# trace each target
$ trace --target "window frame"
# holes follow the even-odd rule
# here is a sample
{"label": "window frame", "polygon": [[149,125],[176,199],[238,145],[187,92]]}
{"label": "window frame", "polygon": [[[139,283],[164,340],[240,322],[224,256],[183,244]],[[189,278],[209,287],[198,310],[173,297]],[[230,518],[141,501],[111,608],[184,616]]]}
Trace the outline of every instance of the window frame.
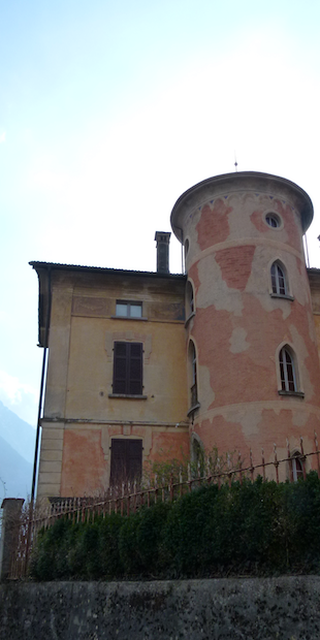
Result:
{"label": "window frame", "polygon": [[289,463],[291,476],[293,482],[297,482],[300,478],[304,478],[305,474],[305,460],[303,463],[303,457],[300,451],[296,450],[291,454]]}
{"label": "window frame", "polygon": [[270,269],[270,281],[271,285],[270,292],[270,296],[274,298],[281,298],[293,301],[294,299],[290,292],[289,281],[286,268],[282,261],[277,259],[272,262]]}
{"label": "window frame", "polygon": [[283,344],[279,350],[278,355],[279,386],[278,391],[279,395],[289,396],[295,396],[304,398],[304,392],[300,390],[300,383],[297,359],[294,350],[287,344]]}
{"label": "window frame", "polygon": [[[122,397],[145,398],[143,395],[143,343],[139,342],[121,341],[115,341],[113,349],[113,371],[112,394],[109,394],[109,397]],[[138,363],[138,376],[134,370]]]}
{"label": "window frame", "polygon": [[[264,221],[268,228],[274,230],[281,230],[283,227],[283,221],[280,215],[277,213],[273,211],[269,211],[264,214]],[[276,224],[274,225],[267,221],[269,220],[274,220]]]}
{"label": "window frame", "polygon": [[[122,318],[135,320],[139,320],[144,317],[143,316],[143,305],[142,301],[128,300],[123,300],[117,299],[116,302],[115,317],[118,318]],[[131,309],[132,307],[136,307],[140,308],[141,312],[142,313],[138,316],[132,315],[131,313]],[[121,314],[117,312],[117,308],[119,304],[119,306],[121,305],[126,306],[127,313],[125,314]]]}
{"label": "window frame", "polygon": [[188,416],[193,414],[200,406],[198,395],[198,387],[197,364],[197,356],[196,349],[194,341],[191,338],[189,342],[188,353],[189,366],[190,374],[190,383],[191,381],[190,390],[190,408],[187,414]]}
{"label": "window frame", "polygon": [[274,261],[271,266],[271,278],[272,292],[278,295],[285,296],[288,294],[288,290],[286,274],[282,266],[278,261]]}
{"label": "window frame", "polygon": [[195,316],[195,306],[194,287],[192,282],[189,278],[187,281],[186,288],[186,315],[185,328],[188,325],[191,318]]}
{"label": "window frame", "polygon": [[[136,481],[140,481],[142,476],[143,448],[143,440],[140,438],[129,438],[113,437],[111,439],[110,450],[111,454],[110,459],[110,486],[113,487],[118,486],[123,483],[127,484]],[[139,467],[138,471],[132,475],[133,467]]]}

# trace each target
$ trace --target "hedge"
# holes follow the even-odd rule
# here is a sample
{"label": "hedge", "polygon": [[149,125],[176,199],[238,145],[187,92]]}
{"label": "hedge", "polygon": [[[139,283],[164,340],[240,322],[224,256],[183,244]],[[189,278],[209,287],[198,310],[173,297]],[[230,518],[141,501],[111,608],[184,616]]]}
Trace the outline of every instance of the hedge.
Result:
{"label": "hedge", "polygon": [[318,573],[320,569],[320,482],[316,473],[311,472],[306,479],[293,483],[276,484],[259,478],[253,483],[249,481],[224,485],[220,489],[215,485],[202,487],[172,503],[159,503],[129,516],[114,514],[99,517],[94,523],[74,524],[69,519],[58,519],[51,528],[40,532],[33,554],[30,572],[35,580],[72,579],[95,580],[106,579],[195,578],[226,575],[271,575],[293,572]]}

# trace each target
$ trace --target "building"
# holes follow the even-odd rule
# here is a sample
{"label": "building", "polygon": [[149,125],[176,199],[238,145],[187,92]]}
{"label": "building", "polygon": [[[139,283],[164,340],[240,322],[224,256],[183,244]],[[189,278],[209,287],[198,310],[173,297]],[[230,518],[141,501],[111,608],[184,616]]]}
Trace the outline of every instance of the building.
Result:
{"label": "building", "polygon": [[307,447],[311,451],[314,433],[320,426],[320,377],[319,354],[320,332],[320,270],[305,268],[302,236],[312,221],[313,207],[309,196],[294,183],[279,177],[253,172],[241,172],[214,177],[195,185],[178,199],[171,213],[172,230],[184,246],[186,274],[170,275],[168,265],[169,233],[157,231],[157,272],[153,273],[31,262],[39,277],[39,344],[49,350],[40,457],[38,496],[79,496],[103,493],[110,484],[138,477],[145,462],[197,453],[201,447],[209,452],[215,445],[222,452],[240,450],[244,460],[248,457],[250,445],[256,458],[264,447],[267,459],[275,442],[284,446],[278,453],[286,455],[285,441],[288,437],[291,454],[296,452],[302,433]]}

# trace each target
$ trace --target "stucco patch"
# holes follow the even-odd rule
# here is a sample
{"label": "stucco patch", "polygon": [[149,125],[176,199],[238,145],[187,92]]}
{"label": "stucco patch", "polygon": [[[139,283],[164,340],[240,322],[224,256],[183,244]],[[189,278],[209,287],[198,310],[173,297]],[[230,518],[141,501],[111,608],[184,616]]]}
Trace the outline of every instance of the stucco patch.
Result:
{"label": "stucco patch", "polygon": [[301,412],[302,411],[293,411],[292,414],[292,421],[294,425],[300,427],[304,427],[306,424],[308,416],[305,411]]}
{"label": "stucco patch", "polygon": [[243,429],[243,432],[246,438],[249,438],[259,433],[259,427],[262,417],[262,410],[260,409],[251,407],[250,412],[246,409],[238,409],[236,414],[233,416],[233,420],[237,419],[240,423]]}
{"label": "stucco patch", "polygon": [[237,316],[242,316],[243,303],[241,293],[236,289],[230,288],[222,277],[220,268],[215,259],[215,255],[209,255],[202,259],[198,265],[198,272],[200,283],[197,298],[197,308],[206,308],[212,305],[218,310],[225,310]]}
{"label": "stucco patch", "polygon": [[227,240],[229,233],[228,213],[232,210],[221,198],[216,198],[212,208],[209,203],[203,206],[201,214],[201,218],[196,227],[196,230],[198,234],[198,241],[199,247],[203,250],[217,243]]}
{"label": "stucco patch", "polygon": [[216,262],[220,265],[222,279],[226,281],[228,288],[234,288],[243,291],[246,286],[251,273],[253,256],[256,248],[252,245],[244,245],[242,246],[224,249],[216,253]]}
{"label": "stucco patch", "polygon": [[278,249],[278,247],[276,253],[273,246],[263,245],[258,245],[255,249],[252,265],[252,270],[247,282],[245,292],[252,295],[258,300],[265,311],[271,312],[277,309],[281,310],[283,321],[292,313],[292,302],[281,298],[271,297],[272,290],[271,283],[271,266],[274,261],[278,259],[285,265],[287,271],[290,275],[289,285],[289,293],[294,295],[301,285],[300,280],[295,277],[296,270],[295,263],[295,257],[288,253]]}
{"label": "stucco patch", "polygon": [[315,394],[314,393],[314,385],[311,383],[309,369],[305,364],[305,360],[307,359],[309,355],[307,347],[304,338],[300,334],[297,329],[295,325],[290,325],[289,327],[292,338],[292,343],[293,343],[298,360],[298,370],[301,375],[300,384],[300,389],[306,392],[311,395]]}
{"label": "stucco patch", "polygon": [[247,332],[244,328],[240,327],[236,327],[233,331],[231,337],[229,341],[231,346],[230,347],[230,351],[233,353],[239,353],[244,351],[250,347],[250,344],[246,340]]}
{"label": "stucco patch", "polygon": [[[206,406],[207,406],[215,401],[215,393],[211,386],[211,380],[210,371],[207,366],[198,366],[199,390],[198,388],[199,398],[200,402],[205,399]],[[201,380],[201,385],[199,384]]]}

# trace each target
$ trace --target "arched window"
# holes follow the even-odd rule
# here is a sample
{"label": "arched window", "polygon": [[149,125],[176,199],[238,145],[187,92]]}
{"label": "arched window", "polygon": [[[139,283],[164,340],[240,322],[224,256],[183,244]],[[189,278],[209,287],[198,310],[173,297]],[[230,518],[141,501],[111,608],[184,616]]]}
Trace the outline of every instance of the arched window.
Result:
{"label": "arched window", "polygon": [[187,320],[195,312],[194,297],[194,293],[192,283],[188,280],[186,288],[186,316]]}
{"label": "arched window", "polygon": [[302,461],[300,457],[301,456],[300,452],[296,451],[297,452],[294,452],[291,459],[292,479],[296,482],[299,478],[303,478],[303,468]]}
{"label": "arched window", "polygon": [[288,289],[284,267],[277,261],[272,264],[271,269],[271,275],[272,293],[280,295],[288,295]]}
{"label": "arched window", "polygon": [[190,383],[191,381],[190,392],[190,404],[192,409],[198,405],[198,401],[197,378],[197,366],[196,353],[195,346],[192,340],[190,340],[189,347],[189,359],[191,378]]}
{"label": "arched window", "polygon": [[286,344],[281,350],[279,354],[280,375],[281,379],[281,385],[282,391],[289,392],[298,392],[297,383],[295,367],[294,358],[293,354],[290,348]]}

